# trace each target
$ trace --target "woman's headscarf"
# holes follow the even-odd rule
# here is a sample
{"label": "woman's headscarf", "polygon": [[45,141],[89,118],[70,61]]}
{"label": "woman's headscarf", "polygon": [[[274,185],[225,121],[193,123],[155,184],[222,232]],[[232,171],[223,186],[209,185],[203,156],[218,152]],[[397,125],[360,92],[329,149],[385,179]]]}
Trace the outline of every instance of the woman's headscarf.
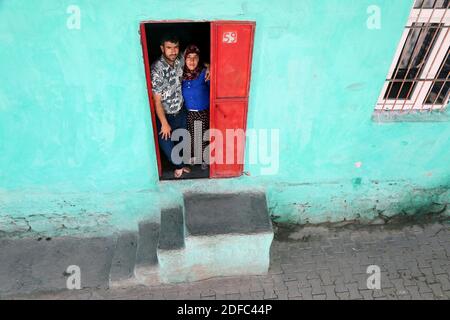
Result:
{"label": "woman's headscarf", "polygon": [[184,53],[185,65],[184,64],[183,76],[183,80],[193,80],[197,78],[200,74],[202,70],[202,68],[199,61],[198,65],[197,65],[196,69],[191,71],[187,66],[186,61],[188,55],[193,53],[197,54],[200,59],[200,51],[198,47],[194,45],[189,45],[186,49]]}

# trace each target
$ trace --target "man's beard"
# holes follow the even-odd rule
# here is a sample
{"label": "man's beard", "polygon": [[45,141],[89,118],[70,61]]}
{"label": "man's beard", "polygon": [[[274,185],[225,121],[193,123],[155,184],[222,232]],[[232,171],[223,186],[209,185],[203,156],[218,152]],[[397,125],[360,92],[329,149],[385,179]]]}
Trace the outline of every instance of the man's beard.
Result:
{"label": "man's beard", "polygon": [[166,59],[170,61],[175,61],[177,57],[177,55],[168,55],[170,56],[165,55]]}

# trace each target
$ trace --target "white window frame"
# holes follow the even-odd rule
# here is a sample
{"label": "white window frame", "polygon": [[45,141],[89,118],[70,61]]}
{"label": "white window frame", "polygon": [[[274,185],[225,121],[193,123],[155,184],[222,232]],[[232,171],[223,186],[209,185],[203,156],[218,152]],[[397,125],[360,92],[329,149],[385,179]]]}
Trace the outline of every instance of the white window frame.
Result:
{"label": "white window frame", "polygon": [[[427,9],[413,8],[410,15],[406,26],[411,28],[414,23],[442,23],[444,27],[435,40],[434,46],[430,52],[424,67],[418,77],[420,79],[431,79],[417,82],[410,99],[384,99],[389,87],[390,80],[386,80],[376,104],[375,111],[381,111],[385,112],[394,111],[405,111],[442,110],[447,106],[449,98],[448,96],[443,100],[444,104],[439,104],[429,105],[425,104],[425,100],[429,91],[433,84],[433,80],[436,76],[447,54],[450,44],[450,31],[446,32],[450,26],[450,9],[434,9]],[[410,29],[405,28],[389,71],[387,79],[393,79],[395,70],[406,42]]]}

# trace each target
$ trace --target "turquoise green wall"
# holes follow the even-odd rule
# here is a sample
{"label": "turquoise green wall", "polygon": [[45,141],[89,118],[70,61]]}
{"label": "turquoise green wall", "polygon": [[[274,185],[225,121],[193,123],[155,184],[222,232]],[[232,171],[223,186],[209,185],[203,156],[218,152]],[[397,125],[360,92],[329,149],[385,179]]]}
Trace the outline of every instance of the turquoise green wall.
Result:
{"label": "turquoise green wall", "polygon": [[[392,214],[405,208],[421,208],[437,200],[444,203],[449,201],[450,167],[450,127],[448,122],[375,124],[370,118],[412,5],[412,0],[280,0],[276,2],[263,0],[195,1],[144,0],[134,1],[43,0],[39,1],[0,0],[0,218],[14,229],[19,217],[37,214],[40,228],[60,228],[59,224],[50,227],[56,217],[65,217],[75,223],[72,230],[83,230],[92,224],[92,216],[104,218],[97,225],[132,228],[137,220],[146,217],[157,219],[159,205],[181,200],[175,195],[195,184],[198,190],[229,190],[263,188],[267,190],[272,214],[283,220],[302,222],[307,221],[339,220],[358,216],[369,217],[388,208]],[[278,175],[261,177],[259,165],[246,165],[251,176],[233,180],[218,180],[205,183],[158,183],[149,108],[138,28],[140,21],[165,19],[221,20],[253,20],[257,22],[248,123],[249,128],[280,128],[280,169]],[[366,27],[367,9],[371,4],[381,7],[381,30],[370,30]],[[71,3],[81,8],[81,30],[70,30],[65,26],[69,15],[66,10]],[[362,162],[362,168],[355,168],[355,162]]]}

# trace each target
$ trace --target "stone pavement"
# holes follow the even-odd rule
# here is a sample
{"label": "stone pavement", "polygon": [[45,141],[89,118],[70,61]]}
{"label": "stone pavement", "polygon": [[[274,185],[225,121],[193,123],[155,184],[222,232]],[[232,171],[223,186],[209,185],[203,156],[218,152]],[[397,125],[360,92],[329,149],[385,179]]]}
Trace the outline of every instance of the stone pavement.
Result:
{"label": "stone pavement", "polygon": [[[333,299],[450,299],[450,220],[443,219],[436,221],[386,224],[380,225],[362,226],[358,224],[309,226],[275,226],[276,233],[271,252],[271,265],[268,276],[249,276],[237,278],[217,278],[194,283],[151,287],[141,286],[105,290],[95,289],[25,295],[13,297],[19,299],[213,299],[219,300],[238,299],[260,300],[265,299]],[[367,289],[367,280],[370,275],[366,273],[368,265],[378,265],[381,270],[381,290],[371,290]]]}

